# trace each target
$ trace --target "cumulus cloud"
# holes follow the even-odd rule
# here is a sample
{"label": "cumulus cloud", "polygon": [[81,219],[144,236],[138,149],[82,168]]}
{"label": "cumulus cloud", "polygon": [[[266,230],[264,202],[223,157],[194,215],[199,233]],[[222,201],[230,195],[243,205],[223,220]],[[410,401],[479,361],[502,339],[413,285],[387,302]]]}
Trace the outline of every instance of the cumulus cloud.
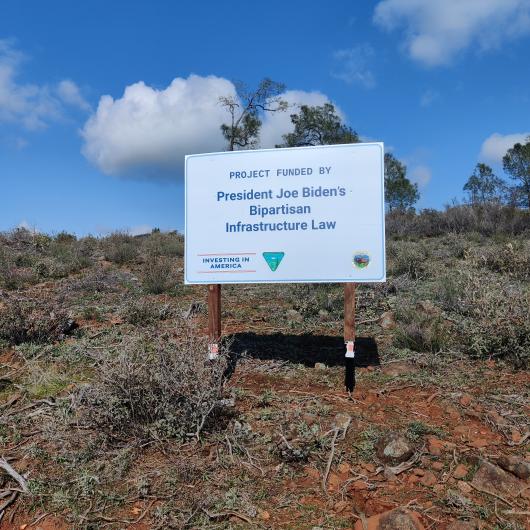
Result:
{"label": "cumulus cloud", "polygon": [[17,124],[28,130],[35,130],[44,128],[52,121],[63,118],[63,100],[70,99],[70,105],[75,99],[77,105],[86,104],[74,82],[68,80],[61,81],[57,87],[51,87],[47,85],[20,83],[18,79],[21,67],[26,59],[25,55],[15,48],[10,40],[0,40],[0,122]]}
{"label": "cumulus cloud", "polygon": [[[139,178],[176,179],[182,175],[184,155],[193,153],[222,151],[226,144],[220,129],[221,124],[228,122],[229,114],[219,103],[219,96],[237,97],[234,84],[223,78],[212,76],[204,77],[192,75],[187,78],[175,78],[167,88],[159,90],[140,82],[127,86],[121,98],[115,99],[107,95],[101,97],[97,109],[89,118],[82,131],[84,142],[82,153],[104,173],[117,176]],[[296,111],[300,104],[321,105],[330,100],[319,92],[289,91],[281,96],[291,105],[288,111],[265,114],[260,137],[260,148],[273,147],[282,141],[282,135],[292,130],[290,114]]]}
{"label": "cumulus cloud", "polygon": [[[298,112],[301,105],[316,106],[320,106],[330,102],[329,98],[320,92],[310,92],[291,90],[284,93],[280,96],[288,103],[289,107],[286,112],[281,112],[269,113],[264,116],[263,123],[260,133],[260,147],[265,148],[272,148],[279,144],[283,143],[283,135],[293,131],[293,126],[290,116]],[[341,110],[337,108],[338,113],[343,119],[344,117]]]}
{"label": "cumulus cloud", "polygon": [[70,105],[80,108],[82,110],[89,111],[91,108],[89,104],[86,100],[82,95],[80,90],[76,83],[69,79],[65,79],[60,82],[57,87],[57,91],[59,96],[64,103]]}
{"label": "cumulus cloud", "polygon": [[525,132],[523,133],[517,133],[502,135],[498,133],[494,133],[485,140],[482,145],[479,157],[481,160],[492,163],[500,163],[507,150],[514,146],[517,143],[524,143],[530,135],[530,132]]}
{"label": "cumulus cloud", "polygon": [[344,49],[336,51],[333,56],[335,63],[335,67],[332,73],[332,76],[349,84],[357,84],[369,89],[375,86],[375,78],[370,69],[370,62],[373,58],[375,54],[374,50],[369,44],[364,44],[348,49]]}
{"label": "cumulus cloud", "polygon": [[410,171],[410,178],[412,182],[417,183],[420,188],[425,188],[430,181],[432,177],[432,171],[428,166],[424,165],[420,165],[413,167]]}
{"label": "cumulus cloud", "polygon": [[459,52],[470,47],[478,47],[481,51],[499,47],[504,40],[516,38],[530,32],[530,0],[382,0],[376,7],[374,15],[375,23],[388,31],[404,27],[405,35],[404,47],[411,58],[427,66],[436,66],[450,63]]}
{"label": "cumulus cloud", "polygon": [[219,96],[236,96],[235,86],[228,80],[213,76],[203,77],[192,75],[186,79],[176,77],[166,89],[158,90],[140,82],[126,87],[122,97],[114,100],[110,95],[102,96],[96,111],[85,124],[82,133],[84,139],[83,154],[103,172],[111,175],[141,177],[171,177],[181,173],[184,154],[222,150],[225,144],[219,125],[228,120],[227,110],[219,104]]}

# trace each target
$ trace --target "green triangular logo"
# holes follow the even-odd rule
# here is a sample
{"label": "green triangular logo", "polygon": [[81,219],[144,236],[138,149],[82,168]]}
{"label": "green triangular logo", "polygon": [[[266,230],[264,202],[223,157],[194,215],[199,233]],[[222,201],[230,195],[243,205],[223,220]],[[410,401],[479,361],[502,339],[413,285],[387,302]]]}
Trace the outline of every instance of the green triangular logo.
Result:
{"label": "green triangular logo", "polygon": [[272,272],[276,270],[280,264],[285,254],[284,252],[263,252],[263,256]]}

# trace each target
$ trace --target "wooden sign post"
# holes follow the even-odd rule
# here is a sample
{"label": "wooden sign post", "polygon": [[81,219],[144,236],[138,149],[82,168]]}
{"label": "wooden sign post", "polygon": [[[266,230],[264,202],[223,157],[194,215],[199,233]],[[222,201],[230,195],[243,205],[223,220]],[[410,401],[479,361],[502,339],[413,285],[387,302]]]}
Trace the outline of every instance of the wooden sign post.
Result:
{"label": "wooden sign post", "polygon": [[386,276],[384,214],[384,144],[377,142],[205,153],[187,155],[185,159],[185,230],[184,283],[191,285],[206,285],[208,294],[208,348],[210,358],[215,359],[220,351],[221,327],[221,284],[335,283],[344,285],[345,298],[344,337],[346,348],[346,387],[352,391],[354,383],[353,365],[355,352],[355,288],[357,283],[385,282]]}
{"label": "wooden sign post", "polygon": [[219,344],[221,337],[221,284],[210,284],[208,287],[208,349],[209,357],[212,361],[217,358],[219,353]]}
{"label": "wooden sign post", "polygon": [[356,283],[346,283],[344,286],[344,339],[346,347],[345,364],[345,386],[349,392],[353,392],[355,381],[354,365],[355,349],[355,336],[356,332],[355,327],[355,297]]}

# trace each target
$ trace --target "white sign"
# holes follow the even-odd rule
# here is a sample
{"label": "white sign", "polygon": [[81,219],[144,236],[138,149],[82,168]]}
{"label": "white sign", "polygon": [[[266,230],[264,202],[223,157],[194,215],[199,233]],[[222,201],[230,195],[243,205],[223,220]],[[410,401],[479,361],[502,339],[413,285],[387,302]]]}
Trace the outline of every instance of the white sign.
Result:
{"label": "white sign", "polygon": [[384,148],[382,142],[344,145],[242,151],[189,155],[185,161],[185,284],[316,282],[380,282],[385,280],[384,187]]}

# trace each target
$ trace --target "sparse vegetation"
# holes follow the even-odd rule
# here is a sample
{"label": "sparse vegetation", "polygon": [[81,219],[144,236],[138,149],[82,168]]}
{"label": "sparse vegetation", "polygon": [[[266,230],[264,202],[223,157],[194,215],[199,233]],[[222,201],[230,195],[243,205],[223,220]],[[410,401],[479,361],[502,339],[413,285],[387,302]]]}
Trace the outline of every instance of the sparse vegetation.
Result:
{"label": "sparse vegetation", "polygon": [[[527,449],[527,377],[523,370],[530,361],[528,213],[489,203],[484,205],[451,207],[445,212],[390,212],[387,217],[388,281],[384,284],[362,284],[356,289],[360,363],[367,361],[362,338],[374,337],[378,349],[370,367],[357,370],[357,387],[352,400],[343,392],[343,286],[335,284],[226,287],[223,291],[223,323],[226,333],[236,330],[232,350],[214,364],[206,360],[204,289],[181,285],[183,239],[180,235],[157,232],[139,238],[118,233],[105,238],[78,238],[65,233],[52,237],[20,230],[0,236],[0,351],[3,355],[0,379],[0,448],[15,467],[28,466],[30,495],[17,500],[17,514],[53,517],[67,528],[93,529],[124,525],[139,518],[152,528],[213,528],[262,521],[264,526],[310,528],[325,521],[330,528],[351,527],[355,521],[340,503],[356,497],[367,514],[381,510],[390,483],[394,502],[412,502],[421,515],[435,494],[438,500],[427,513],[443,521],[470,515],[495,523],[495,501],[474,490],[464,495],[449,473],[456,471],[454,459],[468,467],[460,482],[472,482],[484,443],[488,453],[524,454]],[[400,432],[416,451],[414,463],[393,482],[388,470],[381,471],[376,449],[382,435]],[[346,433],[335,436],[337,414],[345,414],[352,422]],[[505,513],[499,503],[496,510],[516,525],[522,518]],[[332,454],[326,493],[322,492],[322,479]],[[468,412],[478,433],[468,434]],[[76,319],[80,329],[69,334]],[[523,500],[509,497],[515,506]]]}
{"label": "sparse vegetation", "polygon": [[155,336],[150,331],[126,337],[116,347],[116,351],[101,351],[93,354],[96,371],[95,381],[80,390],[77,401],[81,416],[97,429],[120,441],[125,435],[146,439],[177,438],[184,440],[199,436],[207,421],[221,405],[224,368],[223,357],[213,365],[206,359],[207,343],[197,336],[182,323],[179,330],[184,334],[178,341],[170,336]]}

